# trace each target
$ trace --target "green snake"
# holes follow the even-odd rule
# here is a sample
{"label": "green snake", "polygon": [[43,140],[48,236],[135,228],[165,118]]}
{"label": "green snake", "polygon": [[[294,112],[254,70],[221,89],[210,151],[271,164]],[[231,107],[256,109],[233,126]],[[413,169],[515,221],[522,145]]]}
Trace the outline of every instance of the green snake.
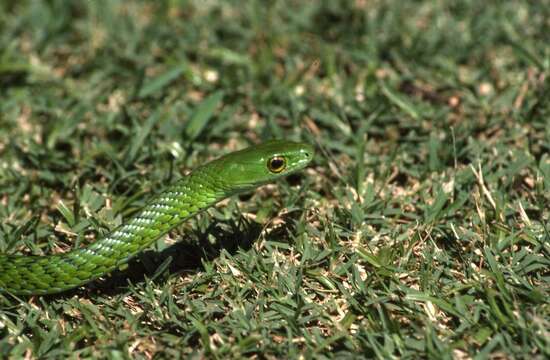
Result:
{"label": "green snake", "polygon": [[212,206],[221,200],[235,194],[251,190],[303,168],[311,161],[314,151],[311,145],[281,140],[274,140],[228,154],[198,167],[187,176],[182,178],[151,199],[145,207],[104,237],[86,247],[78,248],[66,253],[45,256],[0,254],[0,291],[17,295],[40,295],[58,293],[80,286],[109,273],[124,264],[159,238],[187,219]]}

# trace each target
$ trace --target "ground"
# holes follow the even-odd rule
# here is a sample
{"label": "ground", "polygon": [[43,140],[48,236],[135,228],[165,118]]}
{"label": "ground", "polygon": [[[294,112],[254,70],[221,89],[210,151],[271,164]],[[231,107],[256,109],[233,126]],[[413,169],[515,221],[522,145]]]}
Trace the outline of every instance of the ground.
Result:
{"label": "ground", "polygon": [[382,358],[546,358],[550,356],[550,87],[550,1],[259,1],[27,1],[1,1],[0,7],[0,253],[58,254],[94,241],[143,206],[150,196],[208,159],[275,137],[314,143],[317,151],[313,164],[302,173],[244,196],[232,198],[178,228],[125,268],[84,287],[55,296],[16,298],[0,294],[0,357],[23,358],[162,358],[183,357],[324,358],[362,356]]}

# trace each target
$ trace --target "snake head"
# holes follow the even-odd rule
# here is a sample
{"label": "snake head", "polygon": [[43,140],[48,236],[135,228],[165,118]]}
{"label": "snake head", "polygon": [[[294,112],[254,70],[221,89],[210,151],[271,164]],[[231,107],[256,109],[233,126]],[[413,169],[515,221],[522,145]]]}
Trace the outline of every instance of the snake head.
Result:
{"label": "snake head", "polygon": [[268,183],[304,168],[312,159],[314,154],[314,150],[312,146],[308,144],[281,140],[273,140],[232,153],[215,160],[215,172],[214,176],[229,189],[231,193],[236,193],[248,190],[262,184]]}

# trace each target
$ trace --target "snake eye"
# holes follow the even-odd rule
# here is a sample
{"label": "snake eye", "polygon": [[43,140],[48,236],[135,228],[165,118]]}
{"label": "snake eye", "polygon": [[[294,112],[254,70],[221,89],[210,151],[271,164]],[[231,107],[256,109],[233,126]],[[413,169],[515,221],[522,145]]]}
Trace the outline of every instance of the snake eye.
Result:
{"label": "snake eye", "polygon": [[283,171],[286,167],[286,160],[284,157],[278,156],[274,156],[268,160],[268,169],[273,173],[279,173]]}

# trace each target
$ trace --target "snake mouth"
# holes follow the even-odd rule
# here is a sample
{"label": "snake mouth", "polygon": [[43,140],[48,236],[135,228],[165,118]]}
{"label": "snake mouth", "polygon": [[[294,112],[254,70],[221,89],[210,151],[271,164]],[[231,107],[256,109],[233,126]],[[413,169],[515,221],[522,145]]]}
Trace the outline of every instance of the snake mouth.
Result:
{"label": "snake mouth", "polygon": [[301,158],[297,161],[297,166],[296,164],[297,170],[302,169],[308,165],[312,160],[314,156],[315,152],[314,148],[311,145],[303,143],[303,148],[299,153]]}

